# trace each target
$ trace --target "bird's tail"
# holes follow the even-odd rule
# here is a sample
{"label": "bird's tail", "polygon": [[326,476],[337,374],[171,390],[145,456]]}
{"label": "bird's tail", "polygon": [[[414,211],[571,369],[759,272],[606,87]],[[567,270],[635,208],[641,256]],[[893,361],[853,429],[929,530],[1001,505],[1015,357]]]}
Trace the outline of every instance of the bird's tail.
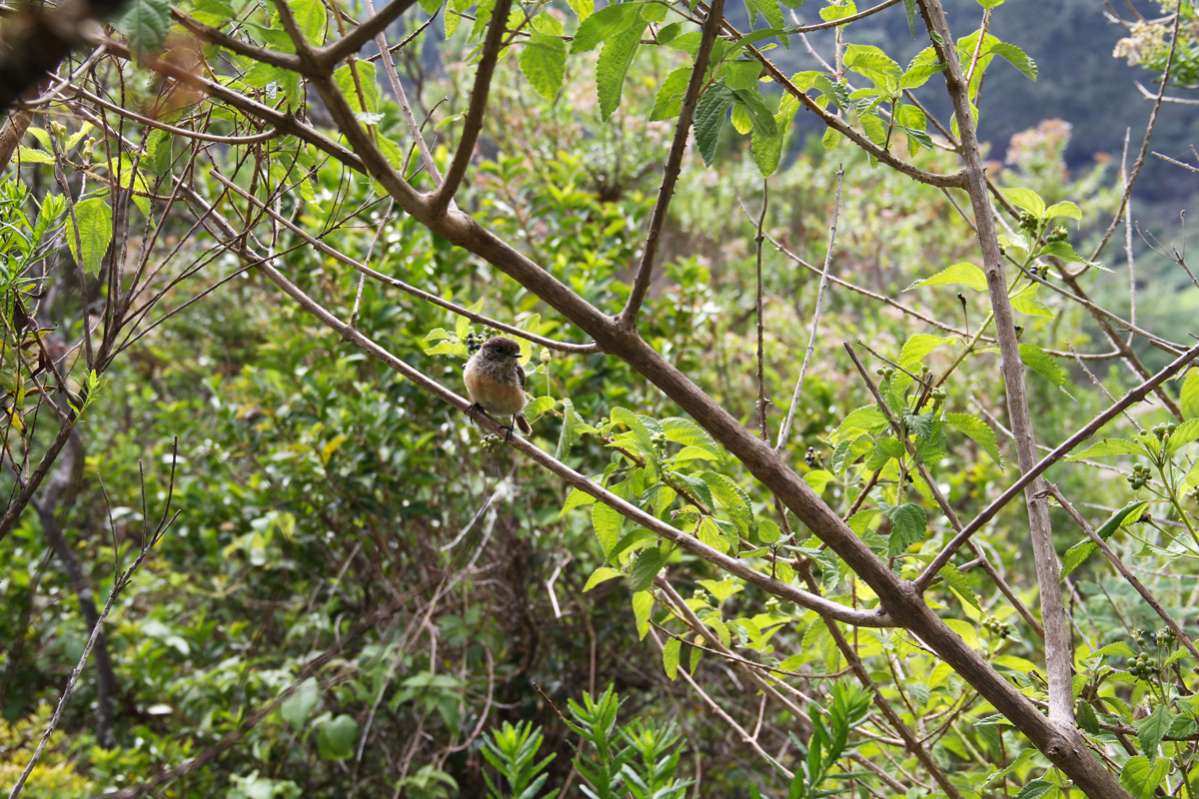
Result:
{"label": "bird's tail", "polygon": [[516,414],[514,420],[517,427],[523,435],[531,435],[532,429],[529,423],[523,415],[524,414]]}

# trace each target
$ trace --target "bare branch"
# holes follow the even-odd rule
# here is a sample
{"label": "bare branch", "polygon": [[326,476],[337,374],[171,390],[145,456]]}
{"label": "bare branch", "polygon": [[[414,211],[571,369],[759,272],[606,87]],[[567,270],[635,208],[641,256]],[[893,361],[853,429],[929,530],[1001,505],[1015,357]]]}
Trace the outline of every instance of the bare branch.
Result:
{"label": "bare branch", "polygon": [[[960,133],[960,151],[965,167],[966,187],[971,199],[1001,354],[1001,365],[1007,396],[1010,423],[1016,438],[1017,457],[1022,471],[1027,472],[1034,466],[1036,450],[1035,434],[1025,392],[1024,372],[1003,265],[983,162],[974,126],[971,100],[940,0],[918,0],[932,43],[945,67],[944,75]],[[1060,564],[1052,544],[1052,532],[1047,505],[1040,493],[1042,487],[1036,479],[1028,485],[1025,495],[1042,610],[1050,701],[1050,720],[1075,734],[1072,689],[1072,646],[1068,614],[1061,598]],[[1087,778],[1096,780],[1091,786],[1083,785],[1084,790],[1101,786],[1123,792],[1109,773],[1090,760],[1094,768],[1087,769]]]}
{"label": "bare branch", "polygon": [[779,450],[785,445],[789,437],[809,362],[814,350],[821,315],[823,296],[828,279],[836,241],[836,236],[840,207],[844,173],[844,167],[840,166],[837,172],[837,180],[834,199],[833,213],[826,248],[826,252],[817,292],[809,334],[809,340],[792,395],[788,411],[775,444],[775,449]]}
{"label": "bare branch", "polygon": [[633,326],[651,281],[660,235],[680,172],[694,113],[701,91],[705,85],[706,75],[712,49],[723,21],[724,0],[714,0],[708,10],[695,60],[684,97],[655,205],[651,217],[642,255],[630,294],[620,315],[620,322],[627,327]]}
{"label": "bare branch", "polygon": [[1031,468],[1023,470],[1022,476],[994,500],[958,534],[926,568],[915,582],[917,588],[923,591],[944,564],[948,562],[957,548],[989,521],[1016,495],[1052,465],[1061,461],[1063,457],[1132,405],[1143,400],[1148,394],[1188,365],[1199,355],[1199,343],[1147,380],[1128,392],[1124,396],[1047,454]]}
{"label": "bare branch", "polygon": [[429,201],[430,214],[435,218],[443,216],[463,180],[473,154],[482,126],[492,79],[504,41],[503,37],[513,0],[497,0],[482,47],[482,53],[478,65],[460,140],[444,179]]}

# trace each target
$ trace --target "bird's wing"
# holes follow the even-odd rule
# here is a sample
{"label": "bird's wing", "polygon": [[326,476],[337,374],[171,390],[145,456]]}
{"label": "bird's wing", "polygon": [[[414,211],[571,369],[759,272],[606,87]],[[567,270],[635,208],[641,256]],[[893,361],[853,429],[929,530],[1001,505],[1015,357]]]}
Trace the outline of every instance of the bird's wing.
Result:
{"label": "bird's wing", "polygon": [[518,381],[522,390],[526,387],[526,374],[521,366],[517,365],[516,370]]}

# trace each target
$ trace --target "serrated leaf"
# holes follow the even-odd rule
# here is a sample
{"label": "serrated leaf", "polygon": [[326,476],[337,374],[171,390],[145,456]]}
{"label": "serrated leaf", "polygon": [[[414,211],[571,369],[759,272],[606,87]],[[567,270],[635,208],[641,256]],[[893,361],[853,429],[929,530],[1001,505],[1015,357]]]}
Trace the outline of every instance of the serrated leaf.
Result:
{"label": "serrated leaf", "polygon": [[51,153],[41,150],[20,145],[17,149],[17,159],[21,165],[36,164],[43,164],[54,165],[55,159]]}
{"label": "serrated leaf", "polygon": [[1199,439],[1199,419],[1190,419],[1177,425],[1166,441],[1166,451],[1169,456],[1176,453],[1183,447]]}
{"label": "serrated leaf", "polygon": [[716,83],[701,95],[697,103],[693,123],[696,144],[706,165],[710,166],[714,162],[720,133],[733,100],[732,91],[722,83]]}
{"label": "serrated leaf", "polygon": [[[1138,501],[1129,504],[1113,513],[1096,531],[1097,536],[1104,541],[1108,540],[1119,530],[1128,525],[1140,521],[1149,505],[1148,501]],[[1062,577],[1067,577],[1091,556],[1098,548],[1090,538],[1081,541],[1070,547],[1063,557]]]}
{"label": "serrated leaf", "polygon": [[1029,782],[1024,785],[1016,796],[1016,799],[1039,799],[1051,791],[1056,789],[1055,784],[1047,780],[1038,778]]}
{"label": "serrated leaf", "polygon": [[671,71],[660,85],[650,117],[654,121],[669,119],[676,117],[681,111],[683,101],[693,68],[689,66],[684,66]]}
{"label": "serrated leaf", "polygon": [[1006,42],[998,42],[990,46],[989,53],[1005,59],[1028,79],[1035,82],[1038,78],[1038,68],[1036,62],[1022,49],[1016,45]]}
{"label": "serrated leaf", "polygon": [[1070,201],[1060,201],[1049,206],[1046,210],[1046,219],[1063,218],[1067,218],[1082,221],[1082,213],[1080,208],[1074,203]]}
{"label": "serrated leaf", "polygon": [[911,545],[923,539],[927,525],[927,515],[923,508],[913,503],[904,503],[890,509],[887,515],[891,519],[892,527],[889,543],[889,552],[892,557],[900,555]]}
{"label": "serrated leaf", "polygon": [[977,610],[982,610],[976,594],[966,578],[953,564],[946,564],[939,573],[949,587],[961,598]]}
{"label": "serrated leaf", "polygon": [[112,240],[112,218],[111,209],[106,197],[93,197],[76,203],[73,212],[67,215],[65,235],[69,249],[76,262],[88,273],[95,274],[99,272],[102,261]]}
{"label": "serrated leaf", "polygon": [[289,0],[288,5],[302,34],[307,41],[318,45],[323,42],[327,18],[325,6],[322,0]]}
{"label": "serrated leaf", "polygon": [[619,107],[626,75],[633,58],[638,50],[641,37],[646,26],[646,22],[642,21],[618,32],[604,43],[596,68],[596,81],[602,119],[607,118]]}
{"label": "serrated leaf", "polygon": [[1185,419],[1199,418],[1199,368],[1191,368],[1186,372],[1182,383],[1179,403]]}
{"label": "serrated leaf", "polygon": [[1137,735],[1144,753],[1148,755],[1154,755],[1173,721],[1174,717],[1167,705],[1161,703],[1152,712],[1137,725]]}
{"label": "serrated leaf", "polygon": [[1072,461],[1127,455],[1138,456],[1146,454],[1142,446],[1132,441],[1120,438],[1111,438],[1102,440],[1068,456],[1065,460]]}
{"label": "serrated leaf", "polygon": [[998,446],[996,433],[984,420],[977,416],[966,413],[946,413],[945,418],[946,422],[954,429],[964,434],[981,447],[992,459],[997,464],[1002,465],[1002,458]]}
{"label": "serrated leaf", "polygon": [[718,508],[725,511],[735,524],[742,534],[747,534],[752,526],[753,522],[753,513],[747,496],[734,481],[722,474],[710,471],[703,472],[702,478],[708,486]]}
{"label": "serrated leaf", "polygon": [[901,367],[918,375],[926,358],[936,349],[948,343],[951,339],[927,334],[915,334],[905,341],[897,361]]}
{"label": "serrated leaf", "polygon": [[572,53],[586,52],[618,35],[630,26],[637,24],[641,3],[617,3],[608,5],[602,9],[583,18],[575,34],[571,49]]}
{"label": "serrated leaf", "polygon": [[665,564],[666,559],[656,546],[644,550],[637,555],[628,576],[628,585],[632,591],[644,591],[652,585],[654,579]]}
{"label": "serrated leaf", "polygon": [[613,549],[619,541],[623,529],[624,517],[617,511],[604,503],[596,502],[591,508],[591,517],[592,525],[606,560],[609,557]]}
{"label": "serrated leaf", "polygon": [[1064,368],[1051,356],[1039,347],[1030,343],[1020,343],[1019,350],[1021,359],[1025,365],[1038,374],[1058,386],[1065,386],[1068,380],[1068,376]]}
{"label": "serrated leaf", "polygon": [[935,286],[946,285],[963,286],[978,291],[987,291],[987,283],[985,274],[981,268],[969,262],[958,262],[944,269],[930,277],[914,282],[905,290],[909,290],[921,286]]}
{"label": "serrated leaf", "polygon": [[582,590],[584,594],[597,586],[612,579],[622,576],[622,572],[617,569],[606,566],[602,566],[594,570],[586,582]]}
{"label": "serrated leaf", "polygon": [[650,616],[654,602],[653,592],[645,591],[638,591],[632,595],[632,606],[639,639],[644,639],[650,629]]}
{"label": "serrated leaf", "polygon": [[561,88],[565,74],[566,44],[561,38],[544,33],[536,32],[523,44],[518,61],[522,72],[536,91],[548,101],[553,101]]}
{"label": "serrated leaf", "polygon": [[1152,760],[1142,754],[1130,758],[1125,764],[1120,774],[1120,783],[1133,795],[1134,799],[1150,799],[1162,783],[1169,771],[1171,761],[1167,758],[1156,758]]}
{"label": "serrated leaf", "polygon": [[[376,67],[374,62],[364,60],[354,61],[352,66],[347,64],[335,70],[333,77],[335,84],[355,113],[377,113],[381,105],[381,94],[376,75]],[[353,76],[357,74],[357,83]]]}
{"label": "serrated leaf", "polygon": [[662,660],[665,673],[669,680],[673,681],[677,679],[681,648],[681,642],[676,638],[672,637],[664,643],[662,651]]}
{"label": "serrated leaf", "polygon": [[114,26],[126,36],[131,48],[139,57],[160,50],[164,42],[171,23],[170,14],[170,3],[165,0],[130,0],[125,12]]}
{"label": "serrated leaf", "polygon": [[1015,293],[1010,300],[1012,309],[1020,314],[1050,318],[1054,317],[1053,311],[1039,301],[1040,284],[1033,283],[1025,286]]}
{"label": "serrated leaf", "polygon": [[1044,201],[1034,190],[1024,187],[1003,188],[1002,193],[1013,205],[1039,219],[1044,219],[1047,209]]}

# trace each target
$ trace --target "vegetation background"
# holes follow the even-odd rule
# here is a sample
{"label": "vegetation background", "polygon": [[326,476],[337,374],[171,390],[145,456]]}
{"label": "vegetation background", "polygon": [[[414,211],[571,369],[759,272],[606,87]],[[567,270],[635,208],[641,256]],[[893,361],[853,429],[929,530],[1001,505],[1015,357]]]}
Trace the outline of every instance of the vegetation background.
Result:
{"label": "vegetation background", "polygon": [[[346,40],[377,10],[365,1],[131,0],[101,33],[81,26],[73,53],[11,109],[0,138],[4,396],[0,544],[0,785],[14,797],[418,797],[1079,796],[1087,788],[1085,760],[1134,797],[1196,795],[1199,740],[1196,622],[1199,375],[1177,356],[1194,350],[1199,289],[1188,263],[1198,141],[1199,25],[1191,2],[945,2],[959,41],[995,198],[1009,286],[989,284],[985,237],[965,182],[930,187],[926,176],[958,174],[968,150],[926,26],[939,2],[890,2],[856,22],[853,2],[749,0],[723,10],[820,113],[785,92],[730,30],[704,45],[701,31],[717,3],[518,2],[500,25],[493,0],[380,4],[388,23],[342,51],[323,79],[296,53]],[[667,397],[618,338],[597,347],[546,293],[412,209],[363,154],[373,149],[406,186],[432,193],[466,153],[451,202],[606,315],[631,307],[641,338],[751,434],[778,445],[778,471],[794,472],[895,579],[916,580],[955,535],[1023,472],[1006,401],[1020,370],[1042,455],[1164,367],[1160,395],[1129,404],[1050,471],[1050,557],[1066,574],[1049,589],[1030,546],[1030,510],[1009,502],[923,587],[926,606],[1008,685],[1070,734],[1084,760],[1065,760],[994,703],[786,498],[750,473],[727,428]],[[463,360],[499,320],[523,345],[535,448],[470,419],[421,377],[460,392]],[[1045,594],[1064,595],[1067,650],[1054,652]],[[470,113],[489,59],[496,70],[482,116]],[[702,95],[685,98],[693,64],[707,49]],[[681,179],[660,199],[681,128]],[[1056,692],[1054,657],[1065,657],[1066,707]],[[1010,334],[1022,360],[1003,362],[999,339]],[[598,499],[568,468],[613,492]],[[827,131],[830,116],[868,146]],[[372,34],[393,46],[394,74]],[[649,292],[628,302],[643,274]]]}

